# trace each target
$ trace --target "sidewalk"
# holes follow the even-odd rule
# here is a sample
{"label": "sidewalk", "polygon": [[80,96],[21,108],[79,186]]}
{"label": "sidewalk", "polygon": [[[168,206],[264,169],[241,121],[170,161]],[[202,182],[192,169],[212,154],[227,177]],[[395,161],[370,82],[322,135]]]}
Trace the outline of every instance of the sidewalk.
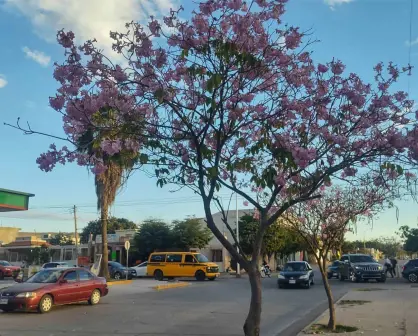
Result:
{"label": "sidewalk", "polygon": [[[346,335],[381,336],[418,336],[418,287],[413,287],[406,285],[405,289],[395,289],[367,291],[352,291],[346,294],[336,305],[337,324],[349,326],[358,327],[357,331],[346,333]],[[327,310],[312,324],[327,324],[329,315]],[[300,336],[309,334],[309,325],[304,332],[299,333]],[[321,333],[321,335],[337,335],[334,333]],[[346,302],[350,300],[355,301],[363,301],[363,303],[359,302]],[[374,289],[371,285],[369,289]]]}

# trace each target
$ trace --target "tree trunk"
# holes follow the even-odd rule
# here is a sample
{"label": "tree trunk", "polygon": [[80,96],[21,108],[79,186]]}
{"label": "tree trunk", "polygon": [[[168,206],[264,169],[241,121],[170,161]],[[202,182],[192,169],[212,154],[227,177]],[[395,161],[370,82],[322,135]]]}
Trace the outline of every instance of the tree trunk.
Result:
{"label": "tree trunk", "polygon": [[110,278],[108,267],[108,241],[107,234],[108,214],[108,210],[106,206],[102,206],[101,209],[101,223],[102,245],[102,258],[99,276],[103,277],[107,279],[111,279]]}
{"label": "tree trunk", "polygon": [[326,261],[325,256],[321,261],[319,258],[317,259],[321,274],[324,286],[328,301],[329,313],[329,315],[328,328],[333,331],[336,329],[336,319],[335,308],[334,304],[333,295],[329,284],[328,279],[326,272]]}
{"label": "tree trunk", "polygon": [[245,336],[259,336],[260,332],[262,296],[261,283],[261,276],[256,262],[253,262],[250,267],[249,275],[249,279],[251,290],[251,299],[249,311],[243,327],[244,332]]}

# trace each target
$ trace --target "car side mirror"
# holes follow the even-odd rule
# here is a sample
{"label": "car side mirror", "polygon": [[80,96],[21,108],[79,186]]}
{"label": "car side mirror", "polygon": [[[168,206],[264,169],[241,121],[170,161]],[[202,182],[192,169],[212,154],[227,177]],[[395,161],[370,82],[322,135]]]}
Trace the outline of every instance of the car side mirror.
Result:
{"label": "car side mirror", "polygon": [[68,280],[64,279],[62,279],[58,282],[61,284],[65,284],[68,283]]}

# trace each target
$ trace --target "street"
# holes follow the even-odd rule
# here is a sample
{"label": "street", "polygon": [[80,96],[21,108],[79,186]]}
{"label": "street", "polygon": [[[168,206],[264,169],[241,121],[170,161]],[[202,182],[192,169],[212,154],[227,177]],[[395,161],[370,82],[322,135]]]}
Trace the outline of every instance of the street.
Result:
{"label": "street", "polygon": [[[100,335],[104,336],[119,335],[165,335],[169,336],[186,335],[242,335],[242,325],[247,313],[249,301],[249,286],[247,278],[227,278],[212,282],[206,281],[202,283],[193,281],[189,287],[168,290],[159,292],[147,290],[134,290],[126,286],[111,286],[109,295],[96,306],[89,306],[85,304],[57,307],[49,314],[42,315],[35,313],[20,313],[0,314],[1,336],[38,336],[75,335],[81,336]],[[318,274],[316,274],[316,285],[309,290],[303,289],[277,289],[276,278],[262,278],[263,292],[262,335],[271,336],[280,334],[281,336],[294,335],[308,323],[314,319],[326,309],[326,296]],[[367,283],[358,284],[331,280],[335,300],[353,288],[360,287],[366,288],[377,287],[403,287],[409,285],[398,279],[388,279],[387,284]],[[139,281],[153,281],[151,280],[135,280]]]}

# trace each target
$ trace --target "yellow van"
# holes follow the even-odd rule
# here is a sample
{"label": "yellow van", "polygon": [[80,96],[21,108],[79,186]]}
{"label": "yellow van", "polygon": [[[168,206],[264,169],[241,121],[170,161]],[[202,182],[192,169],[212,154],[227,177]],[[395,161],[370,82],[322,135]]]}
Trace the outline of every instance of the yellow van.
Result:
{"label": "yellow van", "polygon": [[213,281],[219,276],[219,268],[217,264],[210,262],[203,254],[191,252],[155,252],[150,255],[147,266],[147,276],[153,276],[157,280],[162,280],[168,277],[194,277],[199,281],[204,281],[206,278]]}

